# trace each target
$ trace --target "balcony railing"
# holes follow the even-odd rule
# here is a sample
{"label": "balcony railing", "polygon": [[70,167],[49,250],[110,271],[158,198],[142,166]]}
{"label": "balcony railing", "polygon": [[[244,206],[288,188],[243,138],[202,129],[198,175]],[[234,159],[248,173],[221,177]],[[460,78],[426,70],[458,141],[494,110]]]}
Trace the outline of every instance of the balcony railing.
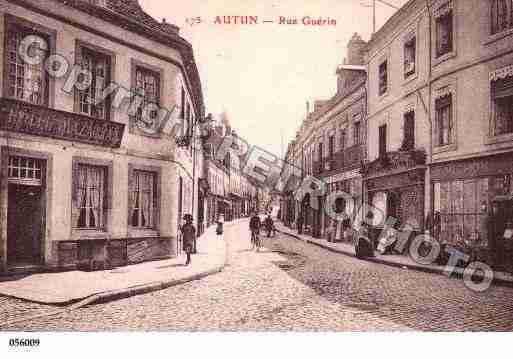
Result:
{"label": "balcony railing", "polygon": [[344,150],[343,163],[342,167],[345,169],[356,168],[356,167],[360,166],[361,162],[363,159],[364,149],[363,145],[357,144],[359,145],[354,145]]}
{"label": "balcony railing", "polygon": [[371,175],[392,170],[406,170],[414,168],[418,166],[422,166],[426,164],[426,154],[424,150],[411,150],[409,151],[397,151],[387,152],[386,155],[379,158],[365,165],[364,171],[366,175]]}
{"label": "balcony railing", "polygon": [[5,98],[0,98],[0,130],[15,132],[64,140],[86,143],[94,145],[116,148],[120,147],[124,132],[125,125],[120,123],[97,119],[79,114],[62,111],[40,106],[17,100]]}

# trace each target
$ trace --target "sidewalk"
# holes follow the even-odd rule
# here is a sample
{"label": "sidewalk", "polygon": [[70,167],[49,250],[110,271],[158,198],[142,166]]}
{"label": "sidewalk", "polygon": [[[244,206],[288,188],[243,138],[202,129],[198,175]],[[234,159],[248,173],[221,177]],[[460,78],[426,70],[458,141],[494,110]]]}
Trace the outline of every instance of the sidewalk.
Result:
{"label": "sidewalk", "polygon": [[[0,295],[3,295],[45,304],[64,305],[90,298],[90,302],[103,302],[158,290],[204,277],[221,271],[225,264],[225,242],[218,239],[215,233],[215,226],[210,226],[197,241],[197,248],[198,254],[193,255],[191,265],[184,267],[185,259],[184,255],[172,259],[142,263],[110,270],[91,272],[75,271],[35,274],[12,280],[0,281]],[[234,225],[230,223],[226,226]]]}
{"label": "sidewalk", "polygon": [[[452,268],[447,266],[434,264],[430,265],[419,264],[413,260],[410,256],[404,255],[394,255],[392,254],[382,255],[376,252],[374,257],[366,258],[367,261],[373,262],[386,265],[410,269],[432,273],[449,275],[451,272],[458,276],[462,276],[465,268]],[[294,230],[287,227],[280,222],[275,222],[277,230],[282,233],[306,242],[340,254],[356,257],[353,245],[348,243],[331,243],[324,239],[314,238],[308,235],[299,234]],[[494,283],[499,283],[513,285],[513,275],[507,273],[495,271],[493,279]]]}

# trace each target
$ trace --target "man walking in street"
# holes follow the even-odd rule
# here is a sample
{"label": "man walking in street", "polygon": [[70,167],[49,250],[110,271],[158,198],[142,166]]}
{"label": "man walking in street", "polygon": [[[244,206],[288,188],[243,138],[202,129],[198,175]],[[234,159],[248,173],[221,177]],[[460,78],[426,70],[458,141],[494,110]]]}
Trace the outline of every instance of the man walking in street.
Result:
{"label": "man walking in street", "polygon": [[187,222],[181,227],[182,234],[184,251],[185,251],[187,255],[187,259],[185,265],[189,265],[191,262],[191,254],[193,250],[196,234],[196,230],[192,223],[193,219],[192,214],[185,214],[183,219]]}
{"label": "man walking in street", "polygon": [[260,218],[256,212],[253,212],[253,214],[250,220],[250,224],[249,224],[251,235],[251,249],[253,249],[257,243],[256,242],[258,239],[258,237],[261,225],[261,221]]}

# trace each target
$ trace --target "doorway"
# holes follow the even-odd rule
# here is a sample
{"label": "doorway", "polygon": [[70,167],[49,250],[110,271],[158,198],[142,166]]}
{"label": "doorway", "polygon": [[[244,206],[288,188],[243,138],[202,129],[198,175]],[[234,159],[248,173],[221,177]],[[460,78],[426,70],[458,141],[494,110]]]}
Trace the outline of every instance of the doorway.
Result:
{"label": "doorway", "polygon": [[14,184],[10,183],[8,186],[8,204],[7,247],[7,259],[8,265],[36,265],[41,264],[42,252],[43,212],[41,186]]}
{"label": "doorway", "polygon": [[7,266],[29,266],[43,264],[43,236],[45,220],[45,205],[46,201],[45,188],[45,175],[46,161],[41,159],[14,155],[8,156],[7,191],[6,195],[7,203]]}

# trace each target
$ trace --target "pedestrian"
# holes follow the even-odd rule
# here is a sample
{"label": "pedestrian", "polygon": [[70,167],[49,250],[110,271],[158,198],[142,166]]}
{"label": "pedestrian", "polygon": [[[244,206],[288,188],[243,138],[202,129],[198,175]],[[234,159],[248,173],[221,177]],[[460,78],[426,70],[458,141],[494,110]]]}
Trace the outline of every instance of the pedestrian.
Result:
{"label": "pedestrian", "polygon": [[268,214],[268,215],[264,221],[264,224],[267,231],[267,237],[269,238],[271,235],[271,233],[274,237],[275,233],[275,230],[274,223],[270,214]]}
{"label": "pedestrian", "polygon": [[262,224],[260,218],[256,212],[254,212],[250,220],[249,226],[251,234],[251,249],[257,248],[257,252],[259,249],[260,244],[259,241],[259,235],[260,229]]}
{"label": "pedestrian", "polygon": [[374,257],[374,247],[370,231],[370,224],[367,222],[371,222],[373,220],[373,216],[372,212],[369,212],[366,217],[366,220],[362,221],[357,237],[355,247],[355,253],[357,258],[370,257]]}
{"label": "pedestrian", "polygon": [[187,222],[181,227],[182,234],[184,251],[186,252],[187,257],[185,265],[189,265],[191,262],[191,254],[194,248],[194,242],[196,235],[196,230],[192,223],[193,222],[193,218],[191,214],[185,214],[183,219]]}
{"label": "pedestrian", "polygon": [[218,218],[216,232],[217,235],[221,237],[218,238],[222,238],[221,235],[223,234],[224,216],[223,214],[220,214]]}
{"label": "pedestrian", "polygon": [[297,219],[297,226],[298,234],[302,234],[303,230],[303,217],[302,213],[300,213]]}

